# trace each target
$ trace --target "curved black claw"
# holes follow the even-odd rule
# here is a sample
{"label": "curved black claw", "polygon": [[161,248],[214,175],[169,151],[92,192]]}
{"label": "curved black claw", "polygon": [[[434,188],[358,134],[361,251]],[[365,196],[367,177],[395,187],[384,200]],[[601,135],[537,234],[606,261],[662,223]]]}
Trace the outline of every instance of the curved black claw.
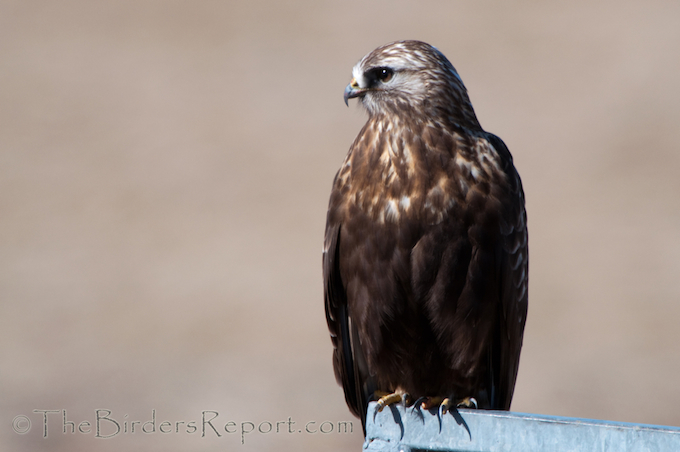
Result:
{"label": "curved black claw", "polygon": [[424,416],[422,412],[422,408],[421,403],[427,398],[425,397],[419,397],[413,404],[411,408],[411,413],[416,413],[416,415],[420,418],[424,425]]}
{"label": "curved black claw", "polygon": [[422,407],[421,404],[428,398],[424,396],[422,396],[417,399],[416,399],[414,403],[413,402],[412,410],[416,410],[416,409],[420,412]]}
{"label": "curved black claw", "polygon": [[401,401],[405,408],[407,407],[411,399],[411,395],[405,392],[403,393],[402,394]]}
{"label": "curved black claw", "polygon": [[441,403],[439,406],[439,412],[440,416],[442,416],[446,414],[449,410],[451,406],[452,402],[451,402],[450,398],[445,398]]}
{"label": "curved black claw", "polygon": [[441,404],[439,408],[437,411],[437,416],[439,424],[439,432],[440,434],[442,430],[443,420],[443,416],[445,413],[442,409],[442,408]]}

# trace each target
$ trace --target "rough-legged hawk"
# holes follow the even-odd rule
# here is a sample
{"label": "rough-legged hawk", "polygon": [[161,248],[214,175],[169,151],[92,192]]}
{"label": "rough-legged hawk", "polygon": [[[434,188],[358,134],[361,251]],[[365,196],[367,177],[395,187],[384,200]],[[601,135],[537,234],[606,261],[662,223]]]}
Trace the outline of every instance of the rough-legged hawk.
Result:
{"label": "rough-legged hawk", "polygon": [[522,185],[508,149],[500,138],[481,129],[461,78],[446,57],[434,47],[419,41],[400,41],[382,46],[368,54],[353,68],[353,79],[345,90],[344,99],[358,98],[370,116],[352,145],[334,181],[328,209],[323,258],[325,309],[334,350],[333,361],[336,378],[342,384],[349,409],[364,421],[369,400],[379,399],[379,409],[398,400],[446,409],[459,404],[506,411],[510,406],[516,379],[527,311],[528,253],[525,205]]}

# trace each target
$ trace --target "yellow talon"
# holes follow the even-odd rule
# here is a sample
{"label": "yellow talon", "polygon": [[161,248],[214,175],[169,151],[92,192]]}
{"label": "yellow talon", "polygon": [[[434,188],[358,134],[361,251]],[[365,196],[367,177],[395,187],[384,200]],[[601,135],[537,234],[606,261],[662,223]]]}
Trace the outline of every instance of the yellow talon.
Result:
{"label": "yellow talon", "polygon": [[[421,408],[428,410],[437,407],[441,408],[441,414],[446,414],[454,405],[453,399],[437,396],[433,396],[431,397],[426,397],[421,404]],[[456,404],[455,405],[456,407],[467,408],[478,408],[477,400],[472,397],[466,397]]]}
{"label": "yellow talon", "polygon": [[380,398],[377,403],[377,412],[381,412],[385,407],[398,402],[402,400],[402,394],[394,392],[396,393],[387,394],[381,397]]}
{"label": "yellow talon", "polygon": [[393,404],[399,402],[408,400],[408,394],[407,394],[398,390],[392,393],[380,391],[376,391],[374,394],[379,397],[376,412],[382,411],[385,407]]}
{"label": "yellow talon", "polygon": [[444,399],[442,397],[436,396],[432,396],[434,397],[426,397],[421,404],[422,409],[424,409],[428,410],[441,404]]}
{"label": "yellow talon", "polygon": [[444,398],[444,400],[442,401],[440,406],[442,414],[446,414],[451,406],[452,404],[451,400],[448,398]]}
{"label": "yellow talon", "polygon": [[474,409],[478,409],[478,404],[475,398],[471,397],[467,397],[463,399],[456,405],[459,407]]}

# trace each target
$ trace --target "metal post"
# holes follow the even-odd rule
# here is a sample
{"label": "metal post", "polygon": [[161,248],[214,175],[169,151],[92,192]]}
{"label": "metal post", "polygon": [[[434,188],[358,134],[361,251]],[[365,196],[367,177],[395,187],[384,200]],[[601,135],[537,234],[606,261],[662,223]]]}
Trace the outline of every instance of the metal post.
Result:
{"label": "metal post", "polygon": [[508,451],[517,452],[605,452],[680,451],[680,428],[528,414],[499,411],[461,409],[452,411],[442,416],[435,410],[428,411],[396,404],[376,414],[374,402],[369,405],[366,427],[366,439],[362,450],[373,452],[459,451],[492,452]]}

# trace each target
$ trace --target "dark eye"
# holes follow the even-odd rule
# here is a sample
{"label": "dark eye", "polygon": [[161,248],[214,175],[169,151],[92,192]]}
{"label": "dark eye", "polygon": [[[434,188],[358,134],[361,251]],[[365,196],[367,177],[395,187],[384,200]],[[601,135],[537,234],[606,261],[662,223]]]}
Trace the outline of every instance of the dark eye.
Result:
{"label": "dark eye", "polygon": [[377,76],[380,81],[384,83],[389,82],[392,78],[394,74],[394,73],[391,69],[387,68],[379,68],[378,71]]}

